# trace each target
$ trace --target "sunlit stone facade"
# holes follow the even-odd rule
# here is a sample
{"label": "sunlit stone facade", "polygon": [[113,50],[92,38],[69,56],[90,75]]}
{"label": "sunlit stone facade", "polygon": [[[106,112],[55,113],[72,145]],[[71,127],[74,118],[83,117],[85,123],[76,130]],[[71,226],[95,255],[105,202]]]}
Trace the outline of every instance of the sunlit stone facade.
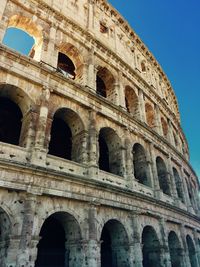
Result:
{"label": "sunlit stone facade", "polygon": [[[189,157],[188,145],[180,124],[180,119],[176,97],[169,81],[157,61],[140,39],[116,10],[104,0],[0,0],[0,7],[0,185],[0,267],[200,267],[200,220],[199,182],[188,161]],[[34,38],[35,44],[27,57],[3,45],[3,39],[9,27],[21,29]]]}

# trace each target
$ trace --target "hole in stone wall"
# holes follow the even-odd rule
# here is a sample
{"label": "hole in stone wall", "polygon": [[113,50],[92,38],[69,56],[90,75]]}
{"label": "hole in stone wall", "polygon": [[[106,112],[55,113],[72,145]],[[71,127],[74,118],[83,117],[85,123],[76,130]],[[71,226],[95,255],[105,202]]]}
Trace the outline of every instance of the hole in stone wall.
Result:
{"label": "hole in stone wall", "polygon": [[60,52],[59,51],[58,58],[57,67],[58,71],[62,73],[65,76],[72,79],[75,79],[76,74],[75,73],[75,66],[71,59],[66,55]]}
{"label": "hole in stone wall", "polygon": [[72,146],[72,134],[70,129],[66,122],[62,119],[60,118],[54,117],[51,130],[51,139],[49,145],[49,154],[66,159],[71,160]]}
{"label": "hole in stone wall", "polygon": [[29,35],[29,34],[22,30],[17,28],[12,27],[7,29],[3,39],[3,44],[9,47],[10,48],[15,50],[20,53],[24,55],[28,55],[33,58],[35,53],[34,50],[35,41],[34,38]]}
{"label": "hole in stone wall", "polygon": [[23,117],[22,113],[20,109],[17,104],[16,104],[8,98],[0,97],[0,141],[3,142],[15,145],[19,145],[20,134],[21,130],[22,123],[21,121]]}

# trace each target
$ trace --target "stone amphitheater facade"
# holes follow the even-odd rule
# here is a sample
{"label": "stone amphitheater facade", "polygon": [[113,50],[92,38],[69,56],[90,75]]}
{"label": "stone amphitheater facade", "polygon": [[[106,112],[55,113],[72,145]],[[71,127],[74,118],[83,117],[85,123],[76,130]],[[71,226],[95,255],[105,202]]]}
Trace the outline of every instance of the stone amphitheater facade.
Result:
{"label": "stone amphitheater facade", "polygon": [[[189,154],[187,141],[181,128],[180,119],[176,97],[169,81],[155,58],[121,15],[106,0],[1,0],[0,9],[0,168],[0,267],[200,267],[200,217],[199,184],[198,179],[189,163]],[[9,27],[19,28],[34,38],[35,44],[27,57],[3,45],[3,37]]]}

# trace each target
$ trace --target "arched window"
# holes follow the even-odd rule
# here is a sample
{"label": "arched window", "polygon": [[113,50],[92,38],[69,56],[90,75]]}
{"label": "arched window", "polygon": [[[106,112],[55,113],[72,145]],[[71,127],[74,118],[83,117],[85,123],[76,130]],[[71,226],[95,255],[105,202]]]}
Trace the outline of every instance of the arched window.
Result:
{"label": "arched window", "polygon": [[75,67],[71,59],[66,55],[60,52],[59,51],[58,58],[57,67],[58,71],[62,73],[65,76],[72,79],[75,79],[76,76],[75,71]]}
{"label": "arched window", "polygon": [[141,68],[142,72],[146,72],[146,68],[145,63],[143,60],[141,63]]}
{"label": "arched window", "polygon": [[155,121],[155,114],[154,109],[151,104],[147,103],[145,105],[146,121],[148,125],[152,128],[156,125],[153,125],[156,123],[154,123]]}
{"label": "arched window", "polygon": [[137,179],[139,183],[149,186],[151,186],[151,184],[149,178],[148,167],[145,152],[144,148],[139,144],[135,144],[133,147],[133,157],[134,175],[136,179]]}
{"label": "arched window", "polygon": [[119,138],[115,131],[110,128],[105,127],[107,128],[102,128],[99,133],[99,168],[102,170],[118,175],[123,176],[122,158],[121,143],[120,139]]}
{"label": "arched window", "polygon": [[41,55],[43,40],[42,30],[40,26],[36,25],[30,18],[19,15],[13,15],[8,21],[8,28],[5,34],[3,41],[4,44],[13,49],[23,54],[28,55],[38,61],[41,59]]}
{"label": "arched window", "polygon": [[125,102],[127,111],[136,117],[140,116],[139,115],[139,110],[138,105],[139,105],[138,101],[138,97],[135,92],[134,89],[129,86],[126,86],[125,89]]}
{"label": "arched window", "polygon": [[102,230],[101,237],[101,267],[131,267],[130,262],[129,260],[130,256],[128,252],[129,251],[128,246],[128,237],[126,232],[125,229],[121,223],[116,220],[109,220],[104,226]]}
{"label": "arched window", "polygon": [[184,201],[182,183],[179,175],[176,169],[174,167],[173,170],[173,174],[175,181],[177,193],[178,197],[180,198],[183,203]]}
{"label": "arched window", "polygon": [[194,243],[192,239],[188,234],[186,238],[187,245],[189,256],[191,267],[198,267],[197,259]]}
{"label": "arched window", "polygon": [[183,265],[183,260],[180,253],[181,249],[180,241],[179,240],[175,232],[173,231],[172,230],[169,234],[168,238],[168,242],[170,254],[171,263],[171,267],[182,267]]}
{"label": "arched window", "polygon": [[38,245],[38,253],[37,258],[35,263],[35,267],[50,267],[54,266],[59,267],[69,266],[80,267],[82,263],[81,236],[80,227],[78,223],[75,218],[71,215],[67,213],[63,212],[56,212],[46,219],[41,229],[40,234],[41,238]]}
{"label": "arched window", "polygon": [[108,99],[114,103],[116,103],[116,94],[114,84],[114,77],[110,71],[107,68],[103,67],[99,67],[99,69],[97,73],[96,80],[96,92],[97,94],[102,96]]}
{"label": "arched window", "polygon": [[34,38],[24,31],[23,30],[11,27],[7,29],[5,35],[4,34],[3,44],[21,53],[21,54],[28,55],[33,58],[34,56],[34,48],[33,48],[35,44]]}
{"label": "arched window", "polygon": [[17,104],[16,104],[8,98],[0,97],[0,141],[3,142],[15,145],[19,145],[20,136],[22,123],[21,121],[23,116],[21,111]]}
{"label": "arched window", "polygon": [[163,192],[164,193],[168,195],[171,195],[169,183],[167,171],[166,166],[163,160],[161,159],[163,158],[157,157],[156,162],[157,171],[158,177],[160,188]]}
{"label": "arched window", "polygon": [[143,248],[142,246],[143,260],[143,267],[160,267],[161,265],[161,249],[159,240],[157,235],[154,229],[150,226],[146,226],[143,230],[142,236],[142,240]]}
{"label": "arched window", "polygon": [[161,123],[164,137],[167,137],[168,133],[168,125],[166,120],[162,117],[161,119]]}
{"label": "arched window", "polygon": [[61,108],[55,113],[52,124],[51,131],[51,137],[49,145],[49,154],[66,159],[71,160],[78,162],[82,162],[82,158],[84,151],[82,144],[82,137],[81,133],[84,127],[82,122],[79,116],[73,111],[69,109],[65,108]]}

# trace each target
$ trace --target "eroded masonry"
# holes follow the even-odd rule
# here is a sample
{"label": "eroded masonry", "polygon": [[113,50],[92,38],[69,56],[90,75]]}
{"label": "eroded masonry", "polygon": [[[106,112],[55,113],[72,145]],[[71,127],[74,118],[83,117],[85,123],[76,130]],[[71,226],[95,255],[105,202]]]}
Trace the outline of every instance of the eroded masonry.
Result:
{"label": "eroded masonry", "polygon": [[[0,167],[0,267],[200,267],[200,215],[199,182],[192,168],[188,163],[189,157],[188,145],[181,127],[176,97],[169,81],[155,58],[118,12],[104,0],[0,0]],[[9,29],[18,29],[33,37],[34,43],[27,55],[23,55],[5,45],[3,41]]]}

